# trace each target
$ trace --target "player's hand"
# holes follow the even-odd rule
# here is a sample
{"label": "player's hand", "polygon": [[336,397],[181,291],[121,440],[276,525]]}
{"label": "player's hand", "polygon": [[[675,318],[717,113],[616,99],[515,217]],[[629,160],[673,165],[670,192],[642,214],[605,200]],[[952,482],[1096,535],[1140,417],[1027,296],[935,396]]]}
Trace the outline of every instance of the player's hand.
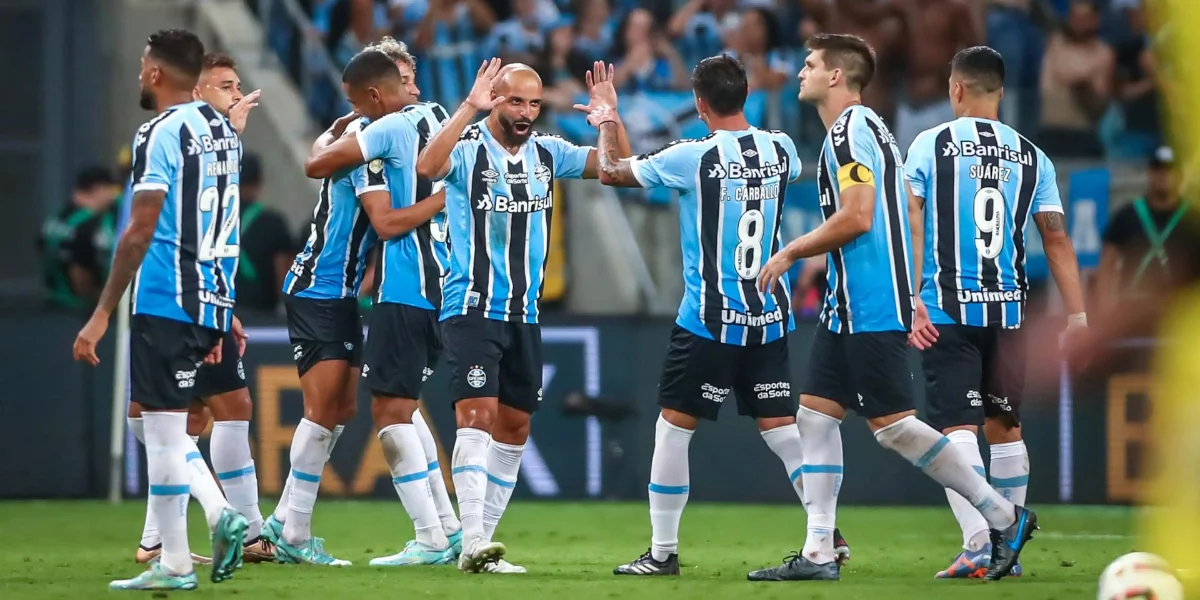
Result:
{"label": "player's hand", "polygon": [[204,359],[202,364],[209,365],[216,365],[222,363],[222,354],[223,340],[219,340],[214,347]]}
{"label": "player's hand", "polygon": [[937,340],[939,334],[936,328],[931,322],[927,308],[919,298],[916,297],[914,319],[912,329],[908,336],[909,344],[915,348],[922,350],[926,349],[933,345]]}
{"label": "player's hand", "polygon": [[232,320],[231,329],[237,344],[239,357],[244,356],[244,352],[246,347],[246,342],[249,338],[244,329],[240,319],[235,315]]}
{"label": "player's hand", "polygon": [[794,262],[785,251],[780,251],[771,257],[761,271],[759,277],[759,287],[762,292],[771,294],[776,284],[791,267]]}
{"label": "player's hand", "polygon": [[493,94],[494,86],[503,62],[498,58],[493,58],[488,61],[484,61],[477,72],[475,81],[464,103],[480,111],[489,111],[504,101],[506,97]]}
{"label": "player's hand", "polygon": [[234,103],[229,109],[229,118],[234,128],[240,136],[245,130],[250,111],[259,104],[257,101],[261,94],[261,90],[255,90]]}
{"label": "player's hand", "polygon": [[606,106],[602,106],[588,113],[587,122],[598,129],[600,125],[606,122],[619,122],[619,115],[612,109]]}
{"label": "player's hand", "polygon": [[347,127],[361,116],[357,111],[351,111],[351,112],[337,119],[330,128],[330,131],[334,137],[341,137],[344,133]]}
{"label": "player's hand", "polygon": [[617,107],[617,94],[612,82],[615,74],[615,67],[602,61],[595,61],[592,70],[587,72],[585,76],[589,97],[588,105],[575,104],[573,109],[590,114],[604,106],[614,111]]}
{"label": "player's hand", "polygon": [[1076,370],[1080,370],[1087,366],[1091,358],[1092,341],[1085,314],[1069,316],[1066,328],[1059,336],[1059,346],[1068,364]]}
{"label": "player's hand", "polygon": [[108,325],[108,318],[94,313],[77,335],[73,350],[74,360],[83,360],[93,367],[98,365],[100,361],[96,352],[96,347],[99,341],[105,335]]}

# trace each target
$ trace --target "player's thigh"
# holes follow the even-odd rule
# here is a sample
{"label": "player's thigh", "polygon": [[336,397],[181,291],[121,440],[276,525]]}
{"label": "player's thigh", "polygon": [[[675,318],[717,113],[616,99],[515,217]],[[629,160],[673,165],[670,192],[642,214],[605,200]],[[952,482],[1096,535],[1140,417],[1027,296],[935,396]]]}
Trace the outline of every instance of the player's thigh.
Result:
{"label": "player's thigh", "polygon": [[739,414],[757,419],[794,418],[797,411],[797,402],[792,393],[788,342],[786,336],[766,344],[738,349],[739,357],[736,363],[733,390],[737,398]]}
{"label": "player's thigh", "polygon": [[1022,329],[994,329],[992,334],[983,373],[984,414],[989,418],[999,418],[1007,421],[1010,428],[1020,425],[1020,409],[1025,391],[1027,362],[1027,339]]}
{"label": "player's thigh", "polygon": [[677,325],[672,331],[663,365],[659,388],[659,405],[663,408],[679,412],[698,419],[716,420],[721,407],[732,391],[739,347],[726,345],[697,335]]}
{"label": "player's thigh", "polygon": [[131,399],[139,403],[145,411],[186,411],[194,396],[199,365],[219,340],[220,333],[194,324],[145,315],[134,315],[130,324],[130,361]]}
{"label": "player's thigh", "polygon": [[453,317],[441,322],[441,332],[449,378],[452,402],[475,398],[498,398],[500,385],[499,366],[502,354],[504,332],[502,328],[503,322],[491,320],[474,314]]}
{"label": "player's thigh", "polygon": [[951,427],[970,425],[979,426],[983,419],[982,383],[983,379],[983,355],[976,341],[987,331],[982,328],[957,325],[939,326],[939,338],[931,347],[921,352],[922,368],[926,393],[926,421],[939,432]]}
{"label": "player's thigh", "polygon": [[394,398],[419,399],[425,381],[432,372],[430,365],[440,344],[435,312],[397,303],[377,303],[373,308],[370,331],[365,343],[362,376],[373,396]]}
{"label": "player's thigh", "polygon": [[499,365],[500,386],[498,399],[500,404],[528,414],[535,412],[538,408],[542,399],[543,389],[543,362],[542,341],[540,325],[523,323],[505,323],[508,334]]}
{"label": "player's thigh", "polygon": [[915,409],[914,380],[909,361],[907,338],[907,333],[902,331],[856,333],[846,336],[846,355],[854,391],[855,411],[864,418],[871,419],[893,415]]}
{"label": "player's thigh", "polygon": [[356,300],[352,298],[330,300],[302,298],[286,294],[284,301],[287,314],[287,324],[298,373],[303,381],[307,372],[323,361],[339,361],[353,367],[361,365],[362,339],[362,329]]}
{"label": "player's thigh", "polygon": [[834,333],[820,323],[814,333],[807,361],[804,366],[800,394],[818,397],[832,401],[847,409],[857,409],[858,405],[852,385],[853,379],[846,351],[846,340],[849,336]]}

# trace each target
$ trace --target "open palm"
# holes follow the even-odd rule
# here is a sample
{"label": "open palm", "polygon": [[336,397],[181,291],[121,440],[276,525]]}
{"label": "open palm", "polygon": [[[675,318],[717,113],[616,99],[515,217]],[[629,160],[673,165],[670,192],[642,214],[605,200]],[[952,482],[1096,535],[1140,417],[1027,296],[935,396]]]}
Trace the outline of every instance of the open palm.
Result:
{"label": "open palm", "polygon": [[592,70],[586,73],[585,77],[589,95],[589,101],[587,105],[578,104],[574,105],[575,109],[589,114],[595,111],[606,109],[610,111],[615,111],[617,107],[617,94],[613,82],[615,71],[614,66],[603,61],[595,61]]}
{"label": "open palm", "polygon": [[503,62],[498,58],[493,58],[488,61],[483,62],[477,73],[475,81],[465,101],[469,105],[480,111],[489,111],[505,100],[504,96],[493,96],[493,89]]}

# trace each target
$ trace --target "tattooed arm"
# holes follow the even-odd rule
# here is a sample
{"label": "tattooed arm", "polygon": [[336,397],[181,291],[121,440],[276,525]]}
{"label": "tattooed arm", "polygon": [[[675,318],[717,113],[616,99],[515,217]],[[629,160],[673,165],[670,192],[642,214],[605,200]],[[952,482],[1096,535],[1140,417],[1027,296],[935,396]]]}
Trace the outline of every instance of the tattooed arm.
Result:
{"label": "tattooed arm", "polygon": [[597,153],[598,163],[597,167],[599,180],[605,185],[621,187],[642,187],[634,173],[631,160],[627,157],[631,154],[628,141],[624,135],[624,129],[616,118],[614,113],[613,119],[604,121],[599,127],[599,147]]}
{"label": "tattooed arm", "polygon": [[1042,237],[1045,253],[1051,273],[1062,296],[1067,315],[1084,314],[1085,309],[1076,254],[1071,241],[1065,230],[1064,213],[1052,211],[1034,213],[1034,219]]}

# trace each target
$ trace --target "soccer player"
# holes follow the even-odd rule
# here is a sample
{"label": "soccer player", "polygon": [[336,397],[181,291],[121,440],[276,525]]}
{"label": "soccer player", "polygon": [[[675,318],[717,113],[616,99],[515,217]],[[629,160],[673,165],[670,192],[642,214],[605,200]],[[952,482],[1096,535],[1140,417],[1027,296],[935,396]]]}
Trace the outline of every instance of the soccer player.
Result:
{"label": "soccer player", "polygon": [[377,74],[372,87],[389,85],[407,92],[407,104],[401,112],[389,114],[370,86],[347,86],[347,93],[356,111],[371,120],[370,126],[325,145],[326,139],[318,140],[305,167],[309,175],[319,175],[368,163],[367,173],[374,181],[359,199],[384,245],[377,267],[376,296],[362,374],[372,391],[372,413],[393,477],[394,486],[413,522],[417,537],[396,555],[371,559],[371,566],[391,566],[450,563],[461,550],[461,527],[448,496],[438,460],[436,443],[416,404],[425,380],[432,374],[442,347],[436,313],[441,304],[441,282],[448,258],[442,185],[415,176],[416,155],[448,115],[437,103],[417,103],[421,92],[415,84],[415,62],[404,44],[387,38],[363,50],[378,55],[355,58],[370,64]]}
{"label": "soccer player", "polygon": [[[237,166],[243,148],[230,122],[208,104],[191,99],[203,66],[204,46],[193,33],[175,29],[151,34],[141,62],[141,107],[159,113],[138,130],[134,143],[132,219],[118,246],[114,263],[97,308],[75,341],[74,358],[97,365],[96,345],[107,329],[109,317],[134,276],[130,346],[132,398],[142,405],[151,501],[162,539],[162,553],[146,572],[133,579],[113,581],[109,588],[129,590],[196,589],[186,530],[186,505],[191,485],[217,486],[194,444],[186,433],[187,409],[197,383],[199,365],[222,361],[222,337],[231,325],[234,302],[233,278],[238,258]],[[246,519],[226,503],[219,511],[206,511],[213,532],[212,582],[224,581],[241,565]]]}
{"label": "soccer player", "polygon": [[[444,284],[440,317],[458,429],[452,467],[464,537],[458,568],[468,572],[522,573],[525,569],[500,561],[507,548],[491,539],[515,486],[533,412],[538,408],[542,390],[542,354],[538,301],[541,294],[554,200],[553,187],[555,178],[597,178],[597,157],[595,148],[579,147],[556,136],[535,133],[532,128],[542,106],[542,81],[534,70],[520,63],[501,67],[498,58],[482,64],[468,97],[419,154],[417,175],[446,182],[447,221],[451,248],[449,271]],[[618,133],[622,156],[630,155],[623,128]],[[485,120],[471,124],[479,111],[491,111]]]}
{"label": "soccer player", "polygon": [[670,342],[659,389],[660,414],[657,423],[649,486],[652,545],[642,556],[613,570],[616,575],[679,575],[678,529],[689,491],[689,444],[700,419],[714,420],[731,390],[737,397],[738,413],[755,418],[764,441],[783,461],[799,497],[802,459],[788,364],[787,333],[794,329],[788,285],[768,294],[760,293],[755,282],[767,255],[780,248],[779,227],[787,185],[801,176],[801,164],[791,138],[780,132],[760,130],[750,125],[742,112],[749,91],[746,70],[735,58],[724,55],[703,59],[691,73],[696,109],[712,134],[697,140],[682,140],[635,159],[622,160],[618,158],[616,96],[606,71],[591,76],[593,108],[588,120],[599,129],[600,180],[603,184],[628,187],[666,187],[679,190],[686,290]]}
{"label": "soccer player", "polygon": [[828,131],[818,162],[817,173],[823,224],[795,240],[769,260],[760,277],[762,289],[770,291],[795,260],[828,253],[828,294],[810,354],[797,419],[803,445],[803,484],[808,515],[808,535],[802,552],[781,566],[752,573],[751,578],[786,580],[834,580],[840,578],[833,540],[837,494],[843,471],[840,424],[849,408],[864,416],[877,441],[915,465],[937,482],[962,494],[985,518],[994,535],[993,555],[987,578],[996,580],[1008,574],[1037,525],[1035,514],[1003,498],[951,444],[949,439],[916,418],[907,353],[908,332],[914,328],[913,278],[910,269],[910,230],[905,215],[907,192],[899,150],[890,131],[874,112],[861,104],[861,94],[875,72],[874,51],[857,36],[819,34],[808,41],[809,54],[800,75],[800,100],[815,105]]}
{"label": "soccer player", "polygon": [[[961,50],[953,59],[948,93],[957,119],[921,133],[911,145],[904,168],[910,186],[909,223],[912,230],[914,271],[921,276],[916,308],[926,326],[912,331],[913,345],[923,349],[929,424],[941,431],[980,474],[984,472],[977,436],[980,420],[991,451],[991,483],[1009,502],[1025,506],[1030,461],[1022,438],[1019,413],[1025,384],[1026,340],[1022,330],[1028,284],[1025,272],[1025,238],[1030,215],[1040,231],[1050,269],[1067,309],[1069,336],[1087,325],[1075,251],[1065,229],[1054,165],[1038,147],[997,119],[1006,67],[998,51],[981,46]],[[937,578],[982,577],[987,573],[993,550],[987,521],[978,509],[954,490],[946,488],[949,503],[963,533],[963,551]],[[1012,575],[1020,575],[1020,564],[1014,564]]]}

